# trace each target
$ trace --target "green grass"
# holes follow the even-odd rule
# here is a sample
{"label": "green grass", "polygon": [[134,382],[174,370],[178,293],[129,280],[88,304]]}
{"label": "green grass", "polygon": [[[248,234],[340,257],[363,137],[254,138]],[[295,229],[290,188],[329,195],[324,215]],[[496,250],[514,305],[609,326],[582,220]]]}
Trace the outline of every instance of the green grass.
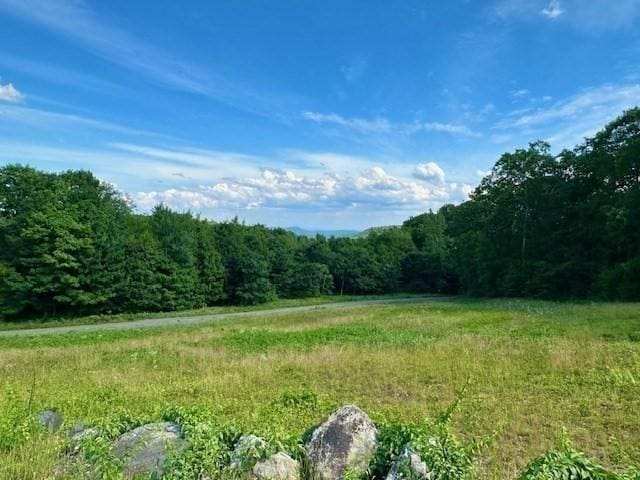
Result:
{"label": "green grass", "polygon": [[13,431],[4,448],[0,440],[0,478],[44,479],[56,463],[63,439],[24,427],[24,436],[10,426],[22,421],[31,396],[31,411],[54,407],[65,414],[67,428],[79,420],[102,425],[128,421],[158,420],[177,407],[184,407],[217,424],[289,441],[298,438],[339,404],[354,403],[366,410],[377,423],[420,422],[436,416],[455,399],[457,390],[468,385],[452,428],[461,439],[492,439],[476,460],[476,474],[479,479],[515,479],[532,459],[556,445],[564,430],[573,443],[596,461],[619,471],[640,461],[640,304],[560,303],[511,300],[458,300],[450,302],[366,306],[228,320],[205,326],[104,332],[0,339],[0,433]]}

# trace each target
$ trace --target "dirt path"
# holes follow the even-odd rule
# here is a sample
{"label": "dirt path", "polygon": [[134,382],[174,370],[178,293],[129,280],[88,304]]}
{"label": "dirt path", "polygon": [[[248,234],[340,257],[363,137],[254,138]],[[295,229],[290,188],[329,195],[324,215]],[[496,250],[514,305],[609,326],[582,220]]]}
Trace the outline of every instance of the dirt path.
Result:
{"label": "dirt path", "polygon": [[360,307],[370,305],[382,305],[404,303],[417,303],[434,302],[450,300],[452,297],[442,297],[425,296],[421,297],[413,297],[367,300],[359,300],[303,306],[288,307],[240,312],[203,315],[199,316],[157,318],[111,323],[81,325],[0,331],[0,337],[32,336],[90,332],[108,330],[123,330],[160,327],[203,324],[233,318],[261,317],[289,313],[297,313],[318,310],[323,310],[341,308]]}

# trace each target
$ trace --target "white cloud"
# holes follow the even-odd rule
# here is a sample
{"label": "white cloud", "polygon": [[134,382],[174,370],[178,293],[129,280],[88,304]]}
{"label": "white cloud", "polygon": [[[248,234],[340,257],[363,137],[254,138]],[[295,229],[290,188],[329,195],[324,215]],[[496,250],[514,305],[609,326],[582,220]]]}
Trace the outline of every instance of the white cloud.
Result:
{"label": "white cloud", "polygon": [[547,17],[547,18],[554,19],[558,17],[564,13],[564,10],[561,8],[559,0],[550,0],[549,4],[541,10],[541,14]]}
{"label": "white cloud", "polygon": [[134,195],[134,199],[141,208],[148,209],[160,202],[182,209],[187,208],[217,207],[223,209],[252,209],[261,208],[322,210],[337,211],[342,209],[362,207],[380,209],[394,209],[406,207],[420,208],[434,203],[454,202],[466,199],[472,188],[467,185],[452,183],[424,184],[390,175],[381,167],[375,166],[360,174],[353,176],[328,173],[319,176],[301,175],[288,171],[264,169],[259,177],[239,178],[217,182],[210,186],[202,185],[195,188],[171,189],[160,191],[140,192]]}
{"label": "white cloud", "polygon": [[12,83],[9,83],[5,85],[0,84],[0,101],[5,101],[13,103],[17,103],[22,101],[24,99],[24,95],[15,88]]}
{"label": "white cloud", "polygon": [[393,124],[387,119],[383,117],[378,117],[374,119],[351,118],[347,118],[335,113],[325,114],[307,111],[302,114],[303,118],[321,124],[330,124],[354,131],[363,134],[406,134],[410,135],[421,131],[447,133],[455,135],[470,136],[478,136],[478,134],[470,130],[467,126],[456,124],[437,122],[426,122],[422,123],[418,122],[402,124]]}
{"label": "white cloud", "polygon": [[445,179],[445,174],[443,170],[437,163],[433,162],[429,162],[423,164],[417,165],[414,170],[413,175],[416,178],[430,182],[437,183],[443,183]]}

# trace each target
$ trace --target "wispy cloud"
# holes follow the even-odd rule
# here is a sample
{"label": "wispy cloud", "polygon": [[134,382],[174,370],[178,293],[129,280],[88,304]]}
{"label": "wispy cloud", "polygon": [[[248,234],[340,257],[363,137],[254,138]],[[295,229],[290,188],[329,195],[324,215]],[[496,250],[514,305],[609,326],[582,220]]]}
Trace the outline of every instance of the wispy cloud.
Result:
{"label": "wispy cloud", "polygon": [[112,122],[69,113],[64,113],[29,107],[18,105],[4,105],[0,107],[0,118],[8,123],[19,124],[25,124],[46,129],[51,129],[60,128],[67,129],[80,126],[90,129],[130,135],[141,135],[155,137],[161,137],[162,135],[153,132],[132,128],[128,126]]}
{"label": "wispy cloud", "polygon": [[346,64],[341,67],[341,71],[344,75],[345,79],[348,83],[352,83],[356,81],[361,78],[368,67],[368,62],[363,56],[359,55],[350,59]]}
{"label": "wispy cloud", "polygon": [[438,122],[428,122],[413,124],[408,128],[410,132],[419,131],[436,132],[447,133],[456,135],[469,136],[475,137],[480,135],[464,125]]}
{"label": "wispy cloud", "polygon": [[465,125],[438,122],[424,122],[402,123],[395,124],[383,117],[378,117],[373,119],[353,118],[348,118],[335,113],[326,114],[306,111],[302,114],[303,118],[319,124],[328,124],[351,130],[361,134],[388,134],[409,135],[420,132],[434,132],[445,133],[464,136],[480,136]]}
{"label": "wispy cloud", "polygon": [[640,1],[636,0],[591,0],[587,1],[579,0],[564,0],[563,3],[566,13],[561,18],[568,22],[575,28],[588,32],[592,32],[596,33],[607,30],[615,31],[621,29],[632,28],[636,23],[640,17]]}
{"label": "wispy cloud", "polygon": [[[153,175],[153,169],[156,162],[151,162],[143,157],[116,151],[112,149],[99,147],[88,148],[84,147],[42,145],[31,143],[23,143],[8,139],[0,139],[0,163],[10,163],[14,162],[27,163],[46,167],[51,170],[65,170],[71,168],[90,168],[95,173],[102,175],[109,175],[108,179],[113,181],[114,176],[131,175],[136,171],[138,179],[142,180],[146,176]],[[121,166],[127,165],[126,169]]]}
{"label": "wispy cloud", "polygon": [[499,129],[505,131],[516,131],[523,135],[528,135],[530,139],[543,138],[559,148],[570,147],[581,141],[584,137],[593,135],[607,123],[611,121],[625,110],[640,105],[640,84],[630,84],[618,85],[608,84],[597,87],[586,89],[572,96],[538,108],[531,108],[513,112],[495,126]]}
{"label": "wispy cloud", "polygon": [[264,164],[269,161],[263,158],[234,152],[220,151],[188,147],[178,147],[170,148],[122,143],[114,143],[109,146],[117,150],[138,156],[156,164],[164,178],[169,173],[180,178],[198,182],[230,176],[252,175]]}
{"label": "wispy cloud", "polygon": [[388,120],[384,118],[367,119],[355,118],[346,118],[340,115],[333,113],[325,114],[307,111],[302,113],[302,117],[315,123],[326,124],[331,124],[357,131],[361,133],[370,134],[390,133],[394,128]]}
{"label": "wispy cloud", "polygon": [[125,185],[135,185],[139,189],[141,184],[192,185],[204,182],[217,182],[227,177],[241,177],[255,175],[259,170],[259,159],[233,152],[219,152],[194,148],[166,148],[129,144],[101,144],[90,147],[43,145],[0,138],[0,163],[20,162],[46,166],[50,169],[89,168],[104,179]]}
{"label": "wispy cloud", "polygon": [[43,79],[51,83],[79,88],[107,94],[120,93],[124,90],[122,86],[95,76],[53,65],[49,62],[43,63],[36,62],[25,58],[12,56],[7,54],[0,54],[0,66],[23,73],[32,77]]}
{"label": "wispy cloud", "polygon": [[388,171],[397,165],[393,158],[388,160],[379,158],[373,159],[363,156],[351,155],[342,153],[322,151],[318,152],[292,149],[285,149],[279,153],[278,158],[281,158],[283,163],[296,167],[295,169],[299,170],[319,172],[323,171],[341,174],[356,171],[364,171],[372,167],[372,163],[383,166]]}
{"label": "wispy cloud", "polygon": [[262,90],[258,91],[236,78],[232,79],[173,56],[167,52],[148,44],[116,26],[108,25],[99,19],[90,8],[80,1],[52,0],[0,0],[0,9],[24,19],[76,40],[80,45],[107,60],[138,73],[158,85],[193,94],[201,95],[242,110],[266,116],[277,117],[283,108],[283,101],[288,101],[292,98],[282,93],[272,94]]}
{"label": "wispy cloud", "polygon": [[525,114],[516,119],[513,125],[517,127],[535,126],[558,120],[575,120],[587,113],[595,111],[600,112],[604,111],[608,114],[612,113],[616,114],[640,102],[640,84],[618,85],[606,85],[596,88],[591,88],[569,98],[558,102],[547,108],[541,108]]}
{"label": "wispy cloud", "polygon": [[550,0],[549,4],[541,10],[541,14],[547,18],[554,19],[558,17],[564,13],[564,10],[561,8],[559,0]]}
{"label": "wispy cloud", "polygon": [[552,20],[565,23],[582,32],[592,34],[607,30],[614,30],[622,28],[631,28],[636,22],[640,16],[640,1],[636,0],[530,0],[495,0],[488,8],[490,18],[502,21],[510,21],[514,20],[529,21]]}
{"label": "wispy cloud", "polygon": [[519,90],[514,90],[510,92],[511,96],[515,99],[521,99],[527,97],[531,94],[531,91],[527,89],[517,89]]}
{"label": "wispy cloud", "polygon": [[0,84],[0,101],[4,101],[14,103],[20,102],[24,99],[24,95],[15,88],[12,83],[9,83],[5,85]]}
{"label": "wispy cloud", "polygon": [[506,20],[517,18],[522,18],[532,14],[532,8],[535,8],[534,2],[530,0],[496,0],[489,4],[488,11],[489,17],[493,19]]}

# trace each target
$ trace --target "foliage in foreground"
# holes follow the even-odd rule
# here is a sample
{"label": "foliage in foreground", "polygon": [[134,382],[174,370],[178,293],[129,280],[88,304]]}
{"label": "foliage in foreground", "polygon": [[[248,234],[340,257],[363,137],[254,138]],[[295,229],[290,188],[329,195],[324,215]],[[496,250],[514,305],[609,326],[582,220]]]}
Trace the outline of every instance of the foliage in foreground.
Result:
{"label": "foliage in foreground", "polygon": [[632,471],[621,474],[610,471],[588,458],[581,452],[573,448],[570,444],[565,442],[556,450],[550,451],[533,460],[518,480],[636,480],[640,478],[640,472]]}
{"label": "foliage in foreground", "polygon": [[[210,412],[193,407],[172,407],[165,410],[160,420],[178,422],[189,446],[178,455],[171,456],[165,464],[163,478],[168,480],[241,479],[256,463],[279,451],[286,451],[303,465],[302,475],[305,479],[309,475],[305,467],[305,435],[301,438],[283,436],[281,431],[261,435],[266,441],[264,445],[241,452],[240,468],[231,466],[238,452],[233,449],[243,432],[232,425],[220,425],[211,420]],[[459,397],[438,419],[416,424],[387,423],[379,425],[378,447],[367,473],[357,476],[356,480],[376,480],[385,478],[406,445],[410,445],[427,465],[432,477],[439,480],[474,480],[476,459],[488,440],[462,442],[451,430],[451,420],[460,401]],[[120,435],[152,419],[134,417],[126,411],[122,411],[97,426],[99,434],[81,440],[79,454],[68,447],[64,453],[62,437],[58,439],[59,457],[57,470],[63,479],[72,479],[98,476],[104,480],[121,480],[121,462],[110,453],[111,442]],[[528,465],[517,480],[640,480],[640,471],[630,469],[627,473],[615,473],[596,463],[577,450],[565,438],[557,449],[546,452]],[[12,410],[2,417],[3,422],[0,426],[0,451],[9,452],[38,437],[50,435],[37,425],[33,414],[15,398],[9,404]],[[315,407],[314,393],[306,390],[285,392],[275,403],[303,408]],[[414,480],[411,471],[399,470],[406,480]]]}
{"label": "foliage in foreground", "polygon": [[[180,420],[184,435],[189,441],[189,449],[166,461],[164,478],[169,480],[188,479],[199,480],[204,475],[213,479],[224,479],[245,478],[243,471],[249,470],[259,461],[267,458],[278,451],[287,451],[304,466],[305,462],[304,446],[300,439],[269,437],[264,448],[244,453],[242,469],[230,467],[231,458],[235,455],[234,446],[242,434],[237,429],[194,420],[200,415],[192,416],[179,409],[169,413],[164,419]],[[357,480],[383,480],[407,443],[418,453],[436,480],[471,480],[475,478],[475,458],[485,442],[462,442],[451,431],[447,422],[438,422],[419,424],[390,424],[381,426],[378,449],[367,474],[357,476]],[[533,460],[517,480],[639,480],[640,474],[635,469],[625,473],[617,473],[609,470],[591,460],[565,442],[555,450],[550,451]],[[103,436],[85,441],[83,448],[89,467],[85,466],[83,471],[98,471],[102,478],[116,480],[120,478],[118,461],[108,455],[109,437]],[[412,480],[411,471],[406,471],[403,478]],[[303,468],[303,478],[308,477],[308,472]]]}

